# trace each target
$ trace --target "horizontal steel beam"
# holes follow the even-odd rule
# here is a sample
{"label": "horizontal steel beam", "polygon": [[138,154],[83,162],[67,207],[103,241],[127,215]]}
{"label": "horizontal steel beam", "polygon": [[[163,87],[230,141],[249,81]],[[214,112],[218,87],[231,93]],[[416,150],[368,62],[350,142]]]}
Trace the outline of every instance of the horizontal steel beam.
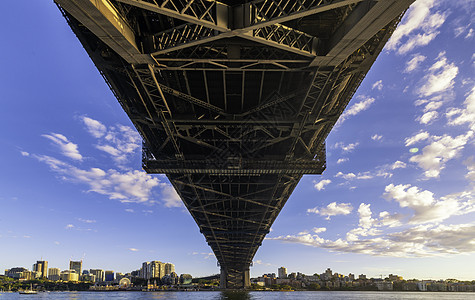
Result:
{"label": "horizontal steel beam", "polygon": [[266,174],[321,174],[325,168],[325,161],[251,161],[243,160],[237,164],[215,161],[192,161],[186,160],[182,161],[162,160],[147,160],[143,162],[143,167],[146,172],[151,173],[178,174],[210,174],[233,175]]}

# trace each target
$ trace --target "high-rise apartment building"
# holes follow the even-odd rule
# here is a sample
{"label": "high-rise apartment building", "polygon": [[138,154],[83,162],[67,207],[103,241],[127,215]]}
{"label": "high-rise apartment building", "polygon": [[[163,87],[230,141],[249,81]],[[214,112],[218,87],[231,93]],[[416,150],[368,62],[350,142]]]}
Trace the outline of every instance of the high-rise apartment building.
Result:
{"label": "high-rise apartment building", "polygon": [[140,269],[139,276],[140,278],[147,279],[152,278],[150,277],[151,269],[151,263],[149,262],[143,262],[142,264],[142,268]]}
{"label": "high-rise apartment building", "polygon": [[284,279],[282,278],[287,278],[287,268],[283,267],[280,267],[278,270],[278,278]]}
{"label": "high-rise apartment building", "polygon": [[116,281],[121,281],[119,280],[125,277],[125,276],[124,274],[120,272],[116,272],[115,277]]}
{"label": "high-rise apartment building", "polygon": [[150,278],[157,278],[161,279],[165,274],[165,264],[159,261],[152,261],[150,264],[151,268],[149,269],[151,270],[149,279]]}
{"label": "high-rise apartment building", "polygon": [[98,282],[103,282],[105,279],[105,275],[104,270],[100,269],[90,269],[90,274],[94,275],[95,277],[95,281]]}
{"label": "high-rise apartment building", "polygon": [[33,266],[33,271],[42,273],[40,274],[41,278],[47,278],[48,262],[46,261],[37,261]]}
{"label": "high-rise apartment building", "polygon": [[82,273],[82,260],[80,261],[70,261],[69,268],[71,270],[75,270],[78,275],[79,273],[79,277]]}
{"label": "high-rise apartment building", "polygon": [[105,280],[106,282],[110,282],[114,281],[115,277],[114,279],[114,271],[108,270],[107,270],[105,272]]}
{"label": "high-rise apartment building", "polygon": [[58,268],[49,268],[48,271],[48,280],[55,281],[59,281],[60,279],[60,269]]}
{"label": "high-rise apartment building", "polygon": [[144,279],[157,278],[161,279],[162,278],[166,275],[170,275],[171,273],[175,272],[175,268],[174,264],[170,263],[163,263],[160,261],[153,261],[149,262],[143,262],[142,267],[139,271],[139,277]]}
{"label": "high-rise apartment building", "polygon": [[169,275],[174,272],[175,272],[175,268],[174,264],[170,263],[166,263],[165,266],[165,275]]}

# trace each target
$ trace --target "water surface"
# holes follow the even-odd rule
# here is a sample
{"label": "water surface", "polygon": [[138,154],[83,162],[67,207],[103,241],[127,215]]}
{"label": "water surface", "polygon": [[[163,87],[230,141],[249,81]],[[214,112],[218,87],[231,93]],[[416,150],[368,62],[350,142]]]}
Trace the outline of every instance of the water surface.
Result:
{"label": "water surface", "polygon": [[377,300],[382,299],[405,300],[429,300],[438,299],[461,300],[475,300],[475,293],[435,292],[362,292],[360,291],[350,292],[326,291],[304,292],[40,292],[35,295],[21,295],[17,293],[0,293],[0,299],[59,299],[69,300],[110,299],[114,300],[151,299],[164,299],[203,300],[271,300],[275,299],[284,300],[294,299],[305,300],[340,300],[351,300],[355,299],[362,300]]}

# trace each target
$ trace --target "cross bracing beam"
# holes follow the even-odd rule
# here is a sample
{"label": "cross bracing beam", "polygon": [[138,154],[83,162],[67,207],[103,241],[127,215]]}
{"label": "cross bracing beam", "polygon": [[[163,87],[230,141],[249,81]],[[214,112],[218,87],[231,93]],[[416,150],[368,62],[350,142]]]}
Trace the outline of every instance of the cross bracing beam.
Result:
{"label": "cross bracing beam", "polygon": [[[312,60],[306,60],[266,59],[192,59],[190,58],[186,59],[164,58],[159,57],[155,59],[159,65],[157,68],[161,70],[180,71],[192,71],[196,70],[215,71],[223,71],[221,70],[232,71],[259,72],[312,72],[306,68]],[[275,66],[272,68],[269,66]]]}
{"label": "cross bracing beam", "polygon": [[194,24],[205,26],[212,29],[222,31],[229,31],[228,26],[228,15],[230,7],[217,1],[191,0],[186,1],[174,0],[155,1],[131,0],[116,0],[116,1],[140,8],[146,10]]}
{"label": "cross bracing beam", "polygon": [[[182,1],[164,1],[160,4],[155,1],[151,2],[139,0],[117,0],[117,1],[181,20],[189,23],[154,35],[155,43],[159,49],[151,54],[155,56],[181,49],[231,37],[239,37],[269,46],[274,47],[305,56],[315,57],[317,49],[318,38],[279,23],[285,22],[360,2],[361,0],[298,1],[297,6],[290,1],[256,1],[235,7],[230,7],[220,3],[208,4],[204,1],[188,1],[188,5],[182,5]],[[236,20],[231,24],[230,15]],[[203,11],[206,13],[200,14],[195,11]],[[218,33],[209,30],[216,30]]]}

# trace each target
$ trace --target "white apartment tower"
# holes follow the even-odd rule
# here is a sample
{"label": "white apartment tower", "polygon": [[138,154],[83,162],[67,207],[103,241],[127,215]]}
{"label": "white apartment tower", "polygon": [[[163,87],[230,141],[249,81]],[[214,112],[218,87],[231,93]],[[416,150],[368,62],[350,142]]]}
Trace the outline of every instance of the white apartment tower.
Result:
{"label": "white apartment tower", "polygon": [[283,267],[280,267],[278,270],[278,278],[287,278],[287,268]]}

